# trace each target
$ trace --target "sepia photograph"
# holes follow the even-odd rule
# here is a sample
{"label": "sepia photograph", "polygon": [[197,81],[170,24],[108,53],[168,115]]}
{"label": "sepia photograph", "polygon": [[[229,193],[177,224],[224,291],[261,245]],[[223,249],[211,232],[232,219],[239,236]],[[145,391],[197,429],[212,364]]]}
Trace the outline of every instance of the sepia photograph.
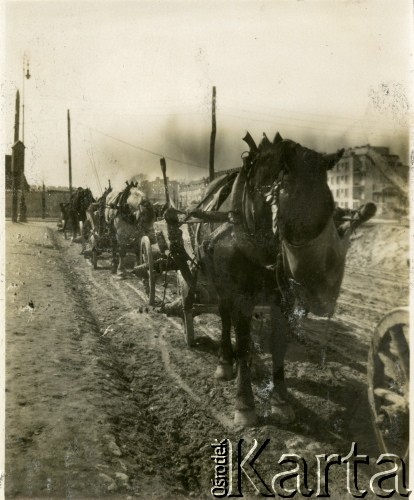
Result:
{"label": "sepia photograph", "polygon": [[410,426],[410,190],[413,63],[413,5],[411,0],[6,0],[2,2],[1,88],[3,173],[2,177],[1,314],[0,496],[7,499],[98,499],[327,498],[407,498],[410,494],[409,454]]}

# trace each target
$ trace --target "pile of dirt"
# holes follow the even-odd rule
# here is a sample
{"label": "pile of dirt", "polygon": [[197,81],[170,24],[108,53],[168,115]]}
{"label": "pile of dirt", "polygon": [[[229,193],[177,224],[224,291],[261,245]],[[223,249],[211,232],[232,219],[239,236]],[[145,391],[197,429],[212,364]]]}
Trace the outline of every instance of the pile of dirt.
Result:
{"label": "pile of dirt", "polygon": [[408,263],[409,255],[409,228],[405,226],[399,225],[383,224],[377,223],[362,226],[351,239],[351,247],[348,253],[347,260],[348,266],[369,269],[374,269],[378,271],[398,274],[408,275],[409,267]]}

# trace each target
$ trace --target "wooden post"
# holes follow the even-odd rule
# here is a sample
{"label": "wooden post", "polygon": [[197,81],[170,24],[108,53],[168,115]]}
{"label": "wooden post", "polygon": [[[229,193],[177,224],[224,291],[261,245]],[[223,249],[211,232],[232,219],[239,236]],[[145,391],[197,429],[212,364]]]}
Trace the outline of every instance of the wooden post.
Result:
{"label": "wooden post", "polygon": [[211,183],[214,179],[214,156],[215,148],[216,126],[216,88],[217,87],[213,86],[212,101],[212,127],[210,143],[210,148],[209,171],[209,179]]}
{"label": "wooden post", "polygon": [[13,145],[12,152],[11,172],[12,180],[12,221],[17,223],[18,215],[18,189],[19,185],[18,168],[18,161],[16,157],[16,151]]}
{"label": "wooden post", "polygon": [[170,206],[170,198],[168,186],[168,179],[166,175],[166,162],[164,157],[163,157],[161,158],[160,159],[160,163],[163,176],[163,178],[165,193],[166,203],[169,208]]}
{"label": "wooden post", "polygon": [[14,134],[14,143],[16,143],[19,139],[19,121],[20,101],[20,96],[19,91],[18,89],[16,93],[15,110],[15,115]]}
{"label": "wooden post", "polygon": [[12,168],[13,184],[12,188],[13,192],[12,211],[12,221],[17,223],[18,217],[18,210],[19,206],[18,201],[18,192],[21,191],[20,214],[20,221],[25,223],[26,219],[24,193],[24,154],[25,146],[19,139],[12,147]]}
{"label": "wooden post", "polygon": [[46,198],[45,185],[43,181],[42,188],[42,219],[45,219],[46,217]]}
{"label": "wooden post", "polygon": [[20,97],[18,89],[16,93],[15,108],[15,113],[14,136],[14,144],[12,148],[12,163],[11,167],[12,189],[12,221],[17,223],[18,213],[18,191],[19,185],[18,170],[19,166],[17,161],[15,147],[19,140],[19,124],[20,102]]}
{"label": "wooden post", "polygon": [[72,174],[71,153],[71,139],[70,118],[70,112],[71,111],[67,110],[67,114],[68,132],[68,153],[69,173],[69,187],[70,197],[72,194]]}

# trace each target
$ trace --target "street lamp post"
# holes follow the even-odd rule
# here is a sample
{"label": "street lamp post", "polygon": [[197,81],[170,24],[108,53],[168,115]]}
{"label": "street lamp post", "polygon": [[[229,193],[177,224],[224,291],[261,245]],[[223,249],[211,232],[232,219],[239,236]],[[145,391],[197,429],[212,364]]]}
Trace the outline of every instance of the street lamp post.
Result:
{"label": "street lamp post", "polygon": [[[22,92],[22,142],[24,146],[24,124],[25,117],[24,92],[24,85],[25,79],[30,79],[31,75],[29,69],[29,60],[26,54],[24,54],[23,59],[23,69]],[[21,195],[19,217],[19,222],[27,222],[27,207],[25,201],[25,196],[24,192],[25,190],[25,186],[24,179],[25,181],[24,170],[24,158],[20,178],[20,183]]]}

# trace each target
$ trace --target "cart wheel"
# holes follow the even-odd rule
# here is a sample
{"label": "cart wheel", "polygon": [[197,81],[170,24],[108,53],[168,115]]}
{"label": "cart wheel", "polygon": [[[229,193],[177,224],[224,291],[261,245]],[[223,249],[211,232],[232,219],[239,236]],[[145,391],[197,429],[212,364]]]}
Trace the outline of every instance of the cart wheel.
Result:
{"label": "cart wheel", "polygon": [[368,357],[368,396],[374,420],[374,427],[378,443],[382,453],[395,453],[407,463],[409,448],[409,313],[408,308],[400,308],[392,311],[385,316],[376,327]]}
{"label": "cart wheel", "polygon": [[149,305],[154,305],[155,301],[155,279],[153,259],[151,244],[148,236],[143,236],[141,240],[140,264],[147,264],[147,271],[145,275],[144,280],[145,292],[149,299]]}
{"label": "cart wheel", "polygon": [[184,336],[186,344],[190,347],[194,346],[194,331],[193,314],[191,309],[185,309],[185,300],[188,295],[188,286],[186,282],[179,271],[177,271],[177,283],[178,293],[181,300],[183,314],[184,332]]}
{"label": "cart wheel", "polygon": [[91,253],[91,257],[93,268],[94,269],[96,270],[98,267],[98,254],[96,248],[93,247]]}

